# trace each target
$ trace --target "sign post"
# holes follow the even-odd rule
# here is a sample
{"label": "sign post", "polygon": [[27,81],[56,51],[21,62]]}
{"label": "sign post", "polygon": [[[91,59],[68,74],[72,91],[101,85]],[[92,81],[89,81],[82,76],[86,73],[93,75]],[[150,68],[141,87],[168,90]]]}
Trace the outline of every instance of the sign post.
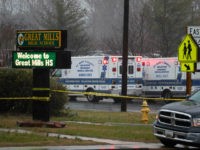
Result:
{"label": "sign post", "polygon": [[178,59],[181,64],[181,71],[183,72],[187,72],[186,75],[186,94],[189,95],[191,94],[191,89],[192,83],[191,76],[191,72],[195,72],[196,68],[194,67],[196,66],[195,64],[198,60],[198,46],[193,38],[191,34],[187,34],[184,38],[180,45],[179,44],[178,51]]}
{"label": "sign post", "polygon": [[[36,97],[49,97],[50,91],[50,84],[49,69],[33,69],[33,84],[32,95]],[[33,101],[32,102],[32,119],[35,120],[39,120],[47,122],[50,120],[50,101],[43,101],[35,100]]]}

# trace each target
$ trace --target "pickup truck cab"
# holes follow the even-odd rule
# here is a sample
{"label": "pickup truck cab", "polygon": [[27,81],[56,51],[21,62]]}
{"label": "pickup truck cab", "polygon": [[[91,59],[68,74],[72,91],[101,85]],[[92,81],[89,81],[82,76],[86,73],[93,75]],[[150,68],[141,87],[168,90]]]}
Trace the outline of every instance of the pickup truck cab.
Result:
{"label": "pickup truck cab", "polygon": [[156,120],[153,125],[154,133],[154,134],[161,142],[163,144],[167,147],[173,147],[177,144],[180,144],[194,146],[200,147],[200,89],[193,94],[185,100],[180,102],[175,102],[165,105],[160,109],[156,118]]}

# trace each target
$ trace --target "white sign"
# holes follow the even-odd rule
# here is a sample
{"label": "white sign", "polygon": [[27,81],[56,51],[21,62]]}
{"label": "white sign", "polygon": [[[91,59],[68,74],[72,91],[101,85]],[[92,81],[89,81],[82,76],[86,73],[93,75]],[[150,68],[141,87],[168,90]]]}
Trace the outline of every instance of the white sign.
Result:
{"label": "white sign", "polygon": [[200,26],[188,26],[187,29],[187,34],[191,34],[198,45],[199,47],[200,45]]}

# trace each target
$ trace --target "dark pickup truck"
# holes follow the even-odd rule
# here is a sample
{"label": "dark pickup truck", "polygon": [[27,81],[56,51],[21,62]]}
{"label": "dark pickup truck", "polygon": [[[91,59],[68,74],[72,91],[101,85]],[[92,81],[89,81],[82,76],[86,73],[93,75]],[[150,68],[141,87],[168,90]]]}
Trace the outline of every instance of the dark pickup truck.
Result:
{"label": "dark pickup truck", "polygon": [[177,144],[181,144],[200,147],[200,91],[197,91],[189,97],[184,101],[179,102],[175,102],[165,105],[160,109],[156,118],[156,120],[153,125],[154,133],[154,134],[161,142],[163,144],[167,147],[173,147]]}

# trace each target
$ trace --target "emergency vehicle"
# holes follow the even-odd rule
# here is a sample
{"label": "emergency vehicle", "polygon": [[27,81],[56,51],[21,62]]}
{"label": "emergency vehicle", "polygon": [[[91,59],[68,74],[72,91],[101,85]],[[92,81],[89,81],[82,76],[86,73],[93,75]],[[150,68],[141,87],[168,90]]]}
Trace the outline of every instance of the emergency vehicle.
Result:
{"label": "emergency vehicle", "polygon": [[[121,93],[122,75],[122,56],[81,56],[79,57],[71,57],[72,62],[71,69],[59,69],[60,73],[59,82],[63,84],[67,89],[71,91],[86,92],[97,92],[104,93],[119,94]],[[142,61],[141,63],[142,57],[140,56],[129,56],[127,66],[127,95],[134,95],[138,96],[142,94]],[[100,96],[90,95],[85,94],[89,102],[97,102],[105,97],[104,95]],[[78,94],[71,94],[69,95],[72,99],[74,97],[81,96]],[[113,99],[115,102],[119,101],[118,97]]]}
{"label": "emergency vehicle", "polygon": [[[180,64],[177,57],[171,57],[167,58],[143,58],[142,64],[143,84],[143,95],[146,97],[161,97],[165,98],[180,97],[185,97],[186,95],[186,72],[181,72],[180,65]],[[194,72],[196,73],[191,73],[192,83],[192,91],[195,91],[200,88],[200,73],[198,72]]]}

